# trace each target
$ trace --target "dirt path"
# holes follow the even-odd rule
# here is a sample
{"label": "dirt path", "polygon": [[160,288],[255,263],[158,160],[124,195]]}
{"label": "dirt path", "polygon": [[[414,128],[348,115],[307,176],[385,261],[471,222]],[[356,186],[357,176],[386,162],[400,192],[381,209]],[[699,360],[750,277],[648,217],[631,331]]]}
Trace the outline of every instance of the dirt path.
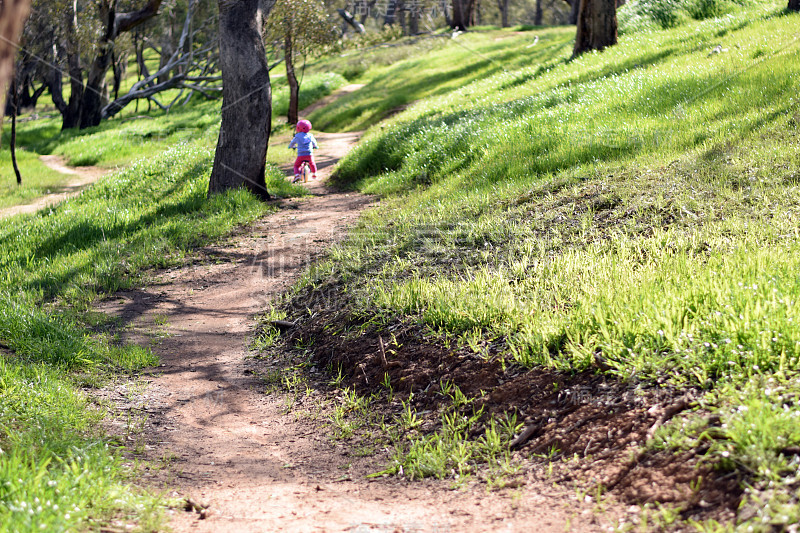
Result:
{"label": "dirt path", "polygon": [[13,206],[0,210],[0,219],[23,213],[34,213],[42,209],[56,204],[64,200],[77,195],[86,187],[107,174],[109,170],[97,167],[88,166],[82,167],[68,167],[63,158],[56,155],[44,155],[39,158],[41,162],[50,168],[63,174],[77,176],[65,184],[56,188],[57,192],[40,197],[28,204]]}
{"label": "dirt path", "polygon": [[[600,530],[599,516],[572,492],[554,488],[544,480],[520,489],[490,494],[482,487],[454,492],[447,482],[426,481],[411,483],[389,477],[370,482],[364,476],[385,466],[385,452],[372,457],[355,457],[343,442],[331,440],[318,422],[294,416],[301,411],[287,408],[289,397],[283,393],[264,394],[265,383],[249,374],[248,351],[254,328],[253,316],[267,308],[269,301],[291,285],[315,257],[340,238],[374,199],[327,190],[324,183],[312,183],[313,198],[283,201],[281,210],[236,233],[228,242],[200,250],[193,264],[162,273],[159,283],[145,289],[120,293],[100,307],[122,318],[127,339],[147,343],[154,333],[162,335],[154,348],[163,365],[150,371],[150,385],[133,400],[129,384],[105,391],[108,399],[127,413],[147,413],[145,458],[170,465],[150,472],[144,482],[158,489],[169,487],[170,495],[189,495],[210,504],[210,515],[202,521],[197,513],[172,510],[171,527],[178,532],[332,531],[431,532],[518,531],[556,532]],[[333,164],[358,140],[358,134],[318,135],[322,181],[329,175]]]}

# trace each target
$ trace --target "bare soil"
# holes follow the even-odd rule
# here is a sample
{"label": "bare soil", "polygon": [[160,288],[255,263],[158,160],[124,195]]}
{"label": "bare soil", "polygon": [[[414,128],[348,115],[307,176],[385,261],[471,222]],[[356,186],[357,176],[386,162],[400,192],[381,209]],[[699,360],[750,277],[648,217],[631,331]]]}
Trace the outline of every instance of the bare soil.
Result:
{"label": "bare soil", "polygon": [[0,210],[0,219],[24,213],[33,213],[56,204],[64,200],[78,195],[89,185],[95,182],[107,174],[110,170],[93,166],[75,167],[69,167],[61,156],[53,155],[44,155],[39,158],[43,164],[56,171],[68,175],[74,175],[75,177],[62,186],[54,188],[54,192],[36,199],[28,204],[12,206]]}
{"label": "bare soil", "polygon": [[[324,418],[312,419],[306,410],[291,407],[293,399],[280,390],[267,394],[265,381],[255,376],[261,362],[250,359],[256,314],[263,313],[330,245],[343,238],[364,209],[369,209],[376,199],[327,189],[325,183],[333,164],[358,140],[358,134],[318,135],[321,180],[308,184],[314,197],[280,201],[278,212],[241,229],[224,241],[200,249],[184,266],[158,273],[156,282],[145,288],[120,293],[99,305],[100,310],[118,316],[124,340],[150,344],[162,363],[144,373],[148,386],[141,391],[135,383],[119,383],[100,392],[117,410],[118,418],[109,422],[113,431],[129,440],[130,449],[151,462],[141,478],[142,484],[175,497],[190,497],[199,504],[194,511],[171,510],[170,525],[177,532],[317,531],[449,532],[516,531],[558,532],[607,530],[620,514],[613,509],[602,512],[567,485],[558,488],[545,476],[531,471],[523,485],[490,493],[479,483],[452,491],[449,481],[409,481],[399,478],[366,478],[368,474],[384,469],[388,457],[386,449],[364,458],[353,452],[348,442],[332,439]],[[144,430],[129,432],[132,420]],[[196,510],[207,505],[208,514]]]}
{"label": "bare soil", "polygon": [[[312,346],[318,366],[332,366],[343,370],[343,384],[367,393],[389,373],[394,391],[400,396],[414,391],[412,404],[418,413],[429,413],[423,423],[431,432],[439,428],[438,412],[448,401],[440,389],[443,382],[457,385],[466,396],[475,399],[475,409],[484,408],[484,421],[514,413],[525,424],[518,439],[511,444],[516,459],[526,466],[517,480],[531,488],[544,478],[595,496],[599,488],[603,498],[630,509],[635,515],[646,505],[668,505],[676,509],[683,519],[729,521],[735,519],[742,495],[740,475],[721,471],[697,449],[681,453],[648,451],[643,447],[659,426],[695,406],[701,391],[656,387],[647,382],[622,382],[592,370],[573,375],[540,368],[529,370],[504,363],[491,345],[480,357],[470,348],[442,344],[442,340],[422,331],[419,324],[396,322],[382,332],[352,319],[347,310],[346,295],[337,294],[335,286],[316,286],[297,295],[284,308],[298,309],[296,302],[322,302],[288,317],[298,324],[290,333],[293,343]],[[314,293],[325,293],[325,298],[316,298]],[[473,436],[478,437],[483,427],[478,427]],[[719,422],[708,419],[709,428]],[[328,325],[338,324],[334,333]],[[387,330],[393,336],[389,346]],[[338,302],[333,308],[325,302]],[[382,351],[380,342],[388,343]]]}

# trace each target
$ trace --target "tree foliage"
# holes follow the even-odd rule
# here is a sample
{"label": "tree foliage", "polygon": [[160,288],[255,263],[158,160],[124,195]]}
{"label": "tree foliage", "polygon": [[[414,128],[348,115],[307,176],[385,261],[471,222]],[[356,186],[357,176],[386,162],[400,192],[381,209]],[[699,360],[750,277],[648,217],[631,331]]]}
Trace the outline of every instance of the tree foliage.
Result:
{"label": "tree foliage", "polygon": [[282,44],[288,84],[290,88],[290,100],[287,121],[294,124],[298,121],[299,89],[302,80],[302,73],[299,80],[295,68],[295,57],[301,57],[304,66],[306,58],[324,53],[337,39],[339,35],[324,4],[318,0],[278,0],[273,8],[266,25],[266,35],[268,40]]}

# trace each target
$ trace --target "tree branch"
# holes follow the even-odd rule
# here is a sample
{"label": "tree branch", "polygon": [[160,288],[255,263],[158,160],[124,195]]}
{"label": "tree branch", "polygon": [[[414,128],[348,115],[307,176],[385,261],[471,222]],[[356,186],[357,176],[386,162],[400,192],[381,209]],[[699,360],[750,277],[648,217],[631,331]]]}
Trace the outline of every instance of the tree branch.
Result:
{"label": "tree branch", "polygon": [[114,18],[114,38],[121,33],[128,31],[138,25],[153,17],[158,13],[162,0],[149,0],[145,7],[137,11],[129,13],[117,13]]}

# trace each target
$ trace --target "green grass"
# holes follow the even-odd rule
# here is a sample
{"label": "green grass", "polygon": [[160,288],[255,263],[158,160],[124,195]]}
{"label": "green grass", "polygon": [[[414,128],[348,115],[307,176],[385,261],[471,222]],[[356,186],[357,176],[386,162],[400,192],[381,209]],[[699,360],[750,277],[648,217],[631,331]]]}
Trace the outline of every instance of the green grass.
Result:
{"label": "green grass", "polygon": [[[71,164],[125,168],[110,173],[79,196],[36,214],[6,218],[0,228],[0,531],[74,531],[129,524],[146,531],[159,529],[162,498],[132,486],[138,469],[123,454],[124,449],[99,428],[106,411],[94,405],[81,387],[91,387],[121,373],[131,374],[158,361],[148,349],[120,344],[103,332],[111,319],[91,312],[92,303],[104,295],[145,283],[149,269],[178,265],[193,248],[205,245],[272,209],[243,190],[206,199],[208,181],[218,129],[220,102],[201,102],[165,114],[153,112],[133,120],[113,120],[87,130],[60,132],[59,118],[26,121],[19,125],[20,162],[23,174],[23,188],[13,183],[0,188],[0,207],[27,201],[64,181],[64,177],[45,168],[37,159],[40,154],[61,154]],[[302,188],[290,184],[274,164],[268,166],[267,185],[271,193],[284,197],[306,194]],[[316,77],[307,81],[315,99],[342,81],[339,77]]]}
{"label": "green grass", "polygon": [[[796,38],[797,15],[787,15],[783,3],[737,7],[720,17],[684,21],[675,29],[628,32],[614,48],[572,59],[567,29],[543,30],[538,45],[525,49],[533,33],[501,40],[509,50],[504,71],[487,62],[478,77],[455,69],[468,63],[452,45],[388,68],[392,75],[372,77],[375,90],[382,84],[389,100],[413,101],[413,76],[432,74],[424,99],[371,131],[338,168],[338,184],[386,197],[381,208],[365,215],[362,228],[311,273],[305,283],[324,284],[331,278],[345,281],[343,295],[355,316],[373,324],[412,319],[443,336],[477,348],[488,341],[502,348],[506,361],[526,367],[543,366],[571,372],[595,368],[599,356],[614,377],[705,391],[704,408],[723,418],[722,433],[707,455],[721,469],[744,471],[749,489],[746,504],[776,523],[789,523],[800,508],[793,486],[797,459],[780,451],[800,444],[792,419],[800,372],[800,336],[795,307],[800,294],[797,234],[800,106],[795,92],[800,75],[800,41]],[[352,115],[334,105],[317,118],[345,129],[371,124],[373,115],[354,100]],[[504,57],[490,34],[458,37],[479,52]],[[695,422],[679,435],[697,447],[707,438],[705,425]],[[453,77],[434,80],[449,63]],[[781,394],[762,395],[764,382]]]}
{"label": "green grass", "polygon": [[[460,36],[454,39],[440,36],[430,37],[410,44],[375,50],[359,56],[359,60],[370,64],[377,59],[379,66],[372,68],[355,81],[367,83],[365,87],[310,115],[309,120],[324,131],[358,131],[373,125],[421,99],[450,93],[455,89],[504,71],[511,70],[551,57],[558,52],[571,50],[574,31],[567,28],[550,28],[536,33],[541,41],[534,47],[527,48],[533,41],[535,33],[512,34],[497,31]],[[394,60],[383,66],[381,60],[386,53]]]}
{"label": "green grass", "polygon": [[[116,372],[134,372],[157,361],[146,348],[116,345],[110,338],[93,333],[99,320],[87,311],[99,296],[144,282],[146,269],[178,264],[193,247],[210,243],[235,227],[267,212],[269,208],[243,190],[206,200],[208,173],[214,154],[198,142],[174,148],[104,179],[78,197],[34,216],[18,216],[4,221],[0,234],[0,343],[10,351],[0,358],[0,521],[5,531],[88,529],[119,519],[149,529],[157,524],[160,500],[129,485],[136,470],[123,460],[118,447],[96,427],[105,412],[92,406],[75,385],[91,385]],[[277,170],[270,170],[270,189],[298,193]]]}
{"label": "green grass", "polygon": [[177,144],[201,140],[208,146],[214,145],[218,131],[220,102],[208,101],[177,108],[170,114],[155,111],[139,115],[135,118],[130,117],[105,121],[98,126],[81,130],[75,129],[61,132],[61,117],[56,114],[50,118],[25,122],[18,129],[18,144],[32,154],[46,155],[51,154],[63,156],[69,165],[78,166],[95,165],[110,168],[124,167],[140,159],[154,156],[166,149]]}
{"label": "green grass", "polygon": [[28,203],[43,195],[59,191],[73,176],[65,175],[50,169],[40,162],[37,155],[21,150],[16,151],[17,160],[22,178],[22,185],[18,187],[11,161],[10,151],[4,149],[0,154],[0,165],[4,170],[0,175],[0,209],[11,206]]}
{"label": "green grass", "polygon": [[[129,487],[130,476],[135,473],[96,426],[104,412],[93,408],[75,387],[77,375],[83,383],[92,383],[111,372],[130,372],[157,362],[149,351],[135,346],[117,346],[107,338],[91,334],[94,321],[86,313],[97,296],[142,283],[145,269],[177,264],[192,247],[211,242],[239,224],[248,222],[269,209],[244,190],[206,200],[208,172],[213,154],[196,143],[171,149],[147,162],[140,162],[103,180],[77,198],[34,216],[18,216],[5,221],[0,232],[0,342],[14,353],[3,357],[0,367],[0,471],[0,521],[10,532],[41,528],[51,531],[82,529],[114,519],[136,522],[150,520],[159,507],[157,500]],[[291,192],[281,173],[271,171],[269,187]]]}

